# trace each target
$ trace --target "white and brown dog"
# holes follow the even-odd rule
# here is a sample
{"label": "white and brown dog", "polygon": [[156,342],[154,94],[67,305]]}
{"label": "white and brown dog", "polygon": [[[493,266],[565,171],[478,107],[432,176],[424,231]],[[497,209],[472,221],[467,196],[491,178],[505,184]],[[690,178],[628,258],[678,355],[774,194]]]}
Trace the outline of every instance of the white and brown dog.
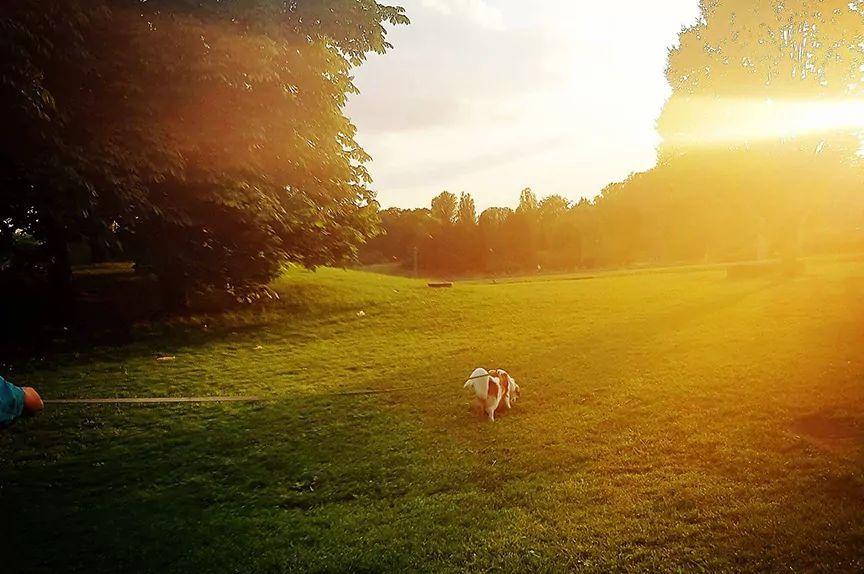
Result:
{"label": "white and brown dog", "polygon": [[465,383],[464,388],[472,388],[475,394],[475,405],[488,416],[489,420],[494,422],[494,414],[502,402],[509,410],[519,397],[520,389],[517,383],[507,372],[497,368],[489,372],[482,368],[476,368]]}

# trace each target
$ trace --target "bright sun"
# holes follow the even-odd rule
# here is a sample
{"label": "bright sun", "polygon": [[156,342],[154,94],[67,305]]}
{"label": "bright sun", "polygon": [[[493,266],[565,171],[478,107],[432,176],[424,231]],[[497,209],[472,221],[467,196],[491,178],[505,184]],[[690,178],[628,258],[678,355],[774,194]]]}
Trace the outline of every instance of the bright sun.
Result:
{"label": "bright sun", "polygon": [[864,99],[811,100],[733,99],[701,98],[697,97],[677,102],[671,119],[674,127],[669,131],[676,143],[684,145],[715,145],[721,143],[779,139],[809,134],[851,129],[864,131]]}

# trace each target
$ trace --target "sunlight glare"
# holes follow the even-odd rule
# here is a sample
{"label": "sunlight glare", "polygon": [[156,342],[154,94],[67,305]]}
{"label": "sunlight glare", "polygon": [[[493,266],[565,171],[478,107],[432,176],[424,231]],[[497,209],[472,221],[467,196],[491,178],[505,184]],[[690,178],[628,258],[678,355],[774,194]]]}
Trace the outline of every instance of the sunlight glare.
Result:
{"label": "sunlight glare", "polygon": [[667,121],[672,128],[670,132],[672,145],[707,146],[729,143],[789,138],[803,135],[851,130],[864,132],[864,99],[814,100],[734,99],[696,97],[679,101],[669,108]]}

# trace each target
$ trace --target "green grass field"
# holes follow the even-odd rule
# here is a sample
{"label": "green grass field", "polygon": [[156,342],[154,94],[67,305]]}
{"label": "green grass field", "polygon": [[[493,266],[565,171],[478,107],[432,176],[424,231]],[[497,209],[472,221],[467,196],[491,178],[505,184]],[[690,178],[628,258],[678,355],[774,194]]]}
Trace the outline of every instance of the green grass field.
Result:
{"label": "green grass field", "polygon": [[[25,572],[560,571],[863,571],[864,558],[864,260],[809,261],[805,275],[794,279],[727,280],[722,269],[606,276],[588,280],[560,277],[502,283],[463,283],[450,290],[433,290],[414,280],[347,271],[291,272],[275,284],[284,299],[276,306],[215,319],[178,322],[131,345],[19,361],[7,378],[39,388],[46,397],[261,395],[268,400],[256,404],[149,406],[52,406],[39,418],[20,421],[0,434],[0,513],[3,574]],[[492,425],[471,414],[462,382],[474,366],[505,367],[523,385],[523,402]],[[355,396],[338,393],[394,388],[400,392]]]}

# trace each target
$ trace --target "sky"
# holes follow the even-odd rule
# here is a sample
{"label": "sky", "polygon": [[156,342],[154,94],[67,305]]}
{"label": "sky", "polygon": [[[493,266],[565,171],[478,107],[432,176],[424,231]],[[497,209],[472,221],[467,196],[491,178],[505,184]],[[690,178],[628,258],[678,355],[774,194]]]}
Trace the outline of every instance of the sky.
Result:
{"label": "sky", "polygon": [[492,206],[516,206],[520,190],[530,186],[539,197],[558,193],[572,200],[595,196],[609,183],[622,180],[632,172],[650,169],[656,161],[656,120],[670,91],[664,76],[668,48],[676,44],[678,32],[698,19],[698,0],[620,0],[613,2],[578,0],[378,0],[404,6],[412,24],[389,29],[388,38],[395,48],[383,56],[373,55],[356,71],[355,83],[362,93],[348,101],[347,114],[358,127],[358,141],[373,158],[369,166],[381,206],[422,207],[443,190],[471,193],[480,209]]}

